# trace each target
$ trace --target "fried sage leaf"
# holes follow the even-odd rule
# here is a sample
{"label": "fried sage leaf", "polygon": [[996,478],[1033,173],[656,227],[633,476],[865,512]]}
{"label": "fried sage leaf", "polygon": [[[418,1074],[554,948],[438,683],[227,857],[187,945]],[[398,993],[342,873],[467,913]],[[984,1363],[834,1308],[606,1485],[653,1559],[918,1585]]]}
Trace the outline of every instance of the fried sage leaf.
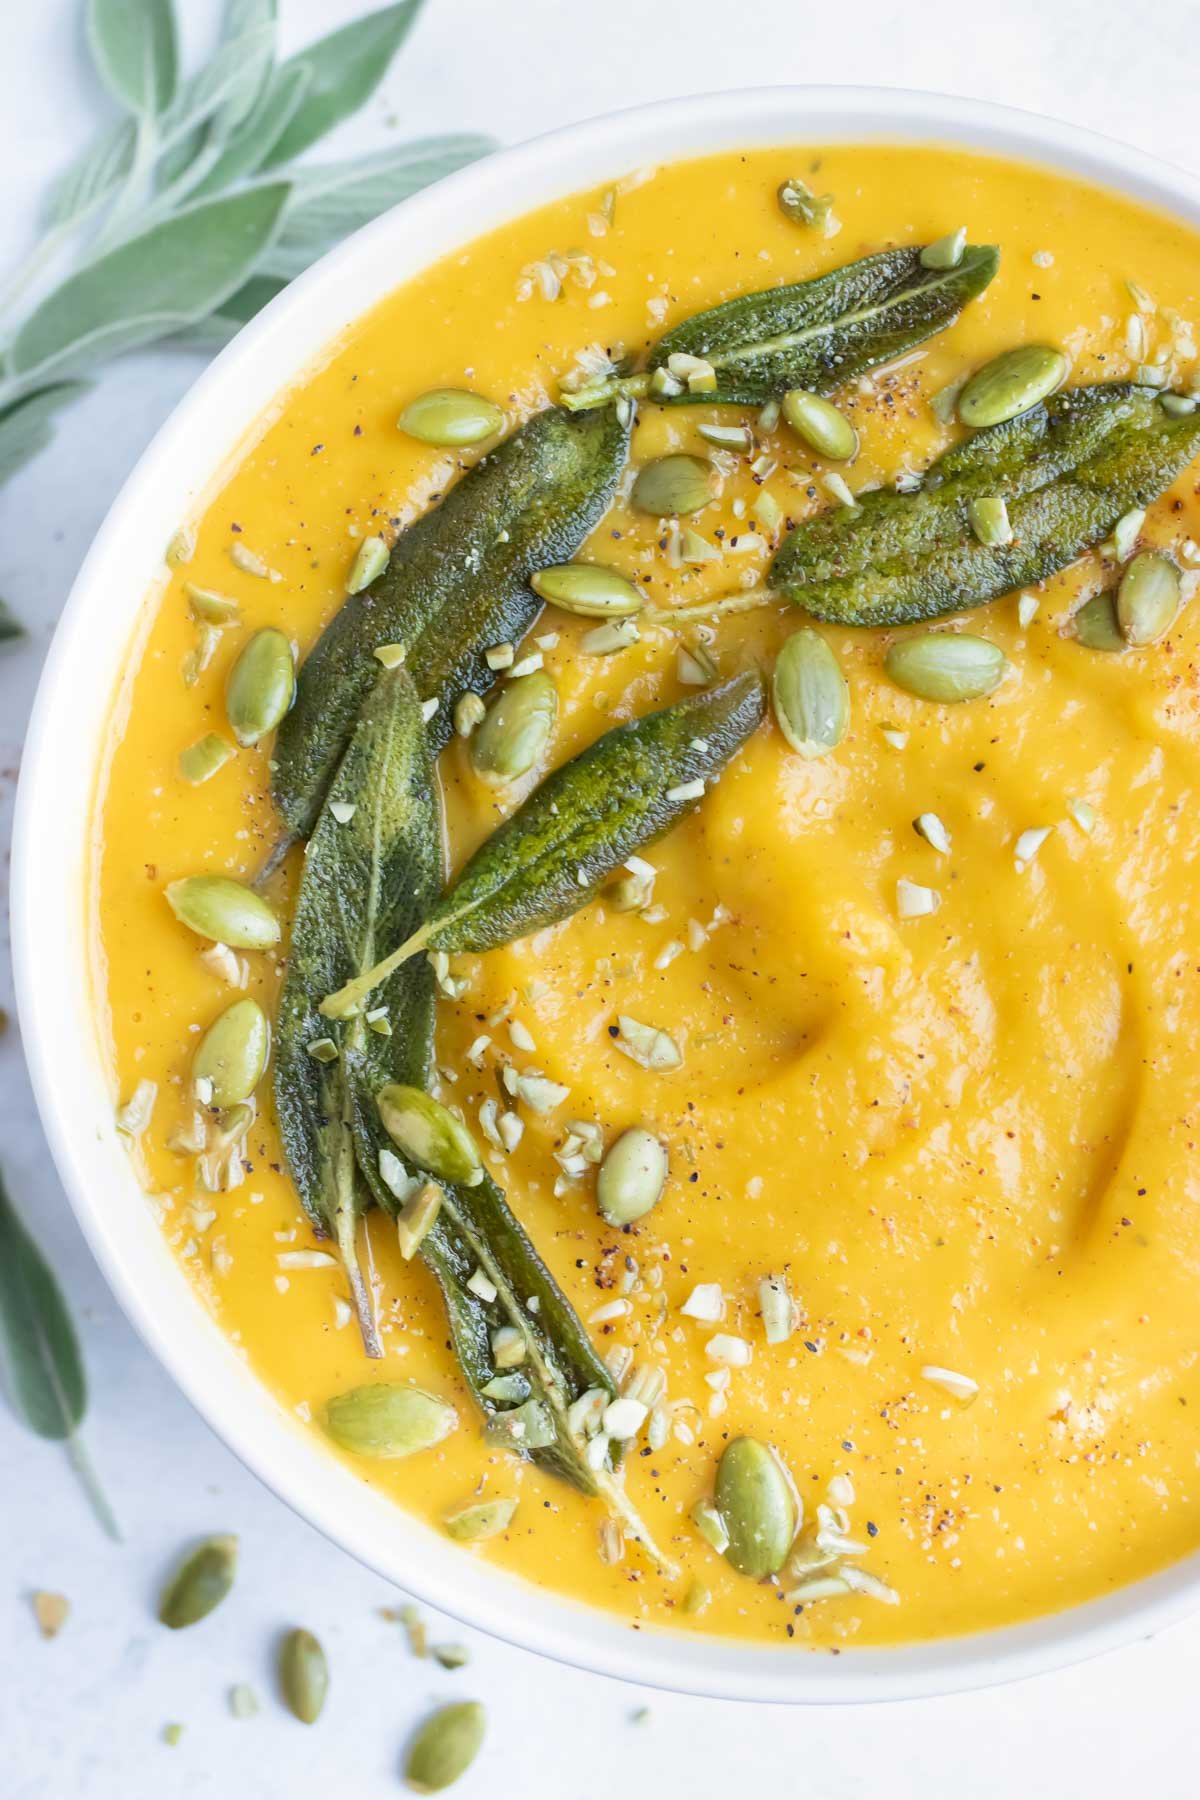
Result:
{"label": "fried sage leaf", "polygon": [[[1200,452],[1200,413],[1170,414],[1156,391],[1123,383],[1103,383],[1062,391],[1013,420],[979,431],[948,450],[929,468],[918,491],[903,493],[882,489],[860,495],[855,508],[836,507],[798,525],[777,553],[771,574],[772,586],[815,616],[847,625],[878,626],[925,620],[978,605],[1049,577],[1105,538],[1123,514],[1156,500]],[[971,522],[971,504],[984,497],[1005,502],[1012,540],[1001,544],[981,544]]]}
{"label": "fried sage leaf", "polygon": [[[358,1159],[377,1170],[379,1145],[388,1141],[375,1122],[374,1087],[394,1078],[392,1062],[413,1054],[408,1038],[385,1037],[363,1018],[352,1019],[339,1041],[332,1040],[317,1008],[324,993],[375,963],[380,950],[418,927],[437,894],[440,856],[431,755],[416,689],[406,668],[380,674],[376,684],[363,708],[307,848],[293,922],[288,969],[279,1008],[274,1063],[275,1102],[285,1151],[302,1202],[314,1222],[332,1237],[343,1260],[368,1354],[382,1354],[370,1298],[357,1258],[358,1221],[373,1192],[357,1169]],[[432,975],[426,966],[416,963],[389,976],[379,995],[380,1024],[396,1013],[416,1047],[415,1080],[425,1081],[433,1011]]]}
{"label": "fried sage leaf", "polygon": [[718,687],[611,730],[551,774],[476,852],[418,930],[366,973],[331,994],[320,1009],[329,1018],[351,1017],[377,985],[422,949],[483,952],[570,916],[592,900],[625,859],[669,830],[703,796],[705,782],[718,772],[761,721],[766,701],[758,673],[744,673]]}
{"label": "fried sage leaf", "polygon": [[274,753],[274,798],[290,830],[305,837],[311,832],[332,775],[379,665],[372,654],[379,646],[402,644],[420,699],[441,702],[430,729],[435,749],[450,737],[455,701],[468,689],[482,694],[496,678],[483,656],[487,647],[520,638],[542,604],[527,583],[534,572],[569,559],[609,504],[626,457],[629,429],[613,413],[575,418],[552,407],[536,415],[463,476],[440,503],[399,536],[385,572],[363,592],[348,599],[323,633],[299,672],[295,705],[280,726]]}
{"label": "fried sage leaf", "polygon": [[[651,395],[666,404],[734,402],[758,406],[795,388],[826,396],[876,366],[900,355],[955,322],[966,303],[987,288],[999,265],[999,252],[994,246],[968,246],[953,269],[929,269],[921,263],[921,246],[889,249],[800,283],[742,295],[684,321],[662,338],[650,353],[649,371],[669,371],[671,357],[700,358],[716,375],[715,385],[650,382]],[[566,406],[598,405],[629,388],[620,377],[589,385],[563,398]],[[645,376],[632,378],[645,392]]]}

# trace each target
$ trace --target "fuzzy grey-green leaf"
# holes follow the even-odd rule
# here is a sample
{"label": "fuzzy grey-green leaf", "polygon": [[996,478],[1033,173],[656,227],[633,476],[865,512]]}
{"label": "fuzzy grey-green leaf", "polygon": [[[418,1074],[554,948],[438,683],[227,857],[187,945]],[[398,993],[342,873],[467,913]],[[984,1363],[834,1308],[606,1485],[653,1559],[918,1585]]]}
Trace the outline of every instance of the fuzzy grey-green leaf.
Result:
{"label": "fuzzy grey-green leaf", "polygon": [[289,190],[277,181],[191,206],[123,243],[69,277],[37,306],[17,331],[9,353],[13,373],[49,372],[82,365],[90,368],[98,359],[161,338],[213,310],[243,284],[273,239]]}
{"label": "fuzzy grey-green leaf", "polygon": [[112,95],[132,112],[152,117],[165,110],[173,98],[178,76],[178,53],[172,0],[88,0],[87,29],[90,48],[102,79]]}
{"label": "fuzzy grey-green leaf", "polygon": [[306,47],[282,66],[282,73],[303,69],[309,76],[304,97],[261,165],[272,169],[295,158],[362,106],[384,78],[391,60],[405,38],[420,9],[421,0],[400,0],[399,4],[390,5],[347,24]]}

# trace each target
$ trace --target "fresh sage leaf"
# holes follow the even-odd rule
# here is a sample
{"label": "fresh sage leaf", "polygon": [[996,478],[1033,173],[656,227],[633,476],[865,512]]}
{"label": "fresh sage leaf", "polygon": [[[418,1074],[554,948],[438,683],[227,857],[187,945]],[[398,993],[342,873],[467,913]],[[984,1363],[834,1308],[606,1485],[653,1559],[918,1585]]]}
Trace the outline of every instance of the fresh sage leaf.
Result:
{"label": "fresh sage leaf", "polygon": [[89,0],[87,11],[87,37],[98,72],[112,96],[134,113],[151,118],[167,110],[175,93],[178,75],[178,55],[175,21],[171,0]]}
{"label": "fresh sage leaf", "polygon": [[231,340],[243,326],[288,285],[284,278],[257,273],[212,311],[174,334],[173,341],[180,345],[203,349],[219,349]]}
{"label": "fresh sage leaf", "polygon": [[194,199],[217,193],[256,172],[289,123],[307,90],[310,78],[306,67],[275,70],[261,90],[251,110],[222,143],[219,152],[205,174],[189,189]]}
{"label": "fresh sage leaf", "polygon": [[385,644],[402,644],[421,699],[440,700],[430,731],[435,749],[451,734],[454,705],[464,691],[485,692],[496,678],[483,655],[487,647],[521,637],[542,604],[527,584],[534,571],[568,560],[607,508],[626,460],[629,430],[611,409],[573,417],[551,407],[535,416],[463,475],[442,501],[397,538],[386,569],[372,585],[343,604],[300,668],[295,705],[280,726],[274,749],[275,802],[292,833],[308,835],[361,704],[379,672],[374,650]]}
{"label": "fresh sage leaf", "polygon": [[60,409],[87,391],[89,384],[79,381],[60,381],[37,388],[0,408],[0,483],[8,481],[17,469],[48,445],[52,437],[52,420]]}
{"label": "fresh sage leaf", "polygon": [[320,1009],[327,1018],[352,1018],[375,987],[422,949],[484,952],[566,918],[590,902],[627,858],[668,831],[697,804],[706,786],[762,721],[766,707],[762,681],[757,673],[744,673],[722,685],[612,729],[545,779],[476,851],[417,932],[363,974],[329,996]]}
{"label": "fresh sage leaf", "polygon": [[495,147],[491,139],[465,134],[414,141],[399,148],[343,163],[323,164],[297,170],[278,239],[269,254],[270,271],[292,279],[343,237],[412,194],[489,153]]}
{"label": "fresh sage leaf", "polygon": [[276,0],[225,0],[220,35],[220,42],[240,44],[244,62],[241,79],[222,103],[213,120],[214,137],[224,143],[253,111],[271,81],[275,48],[276,22]]}
{"label": "fresh sage leaf", "polygon": [[48,296],[20,328],[11,347],[10,366],[15,374],[45,373],[82,364],[161,338],[209,312],[241,286],[272,241],[289,191],[285,183],[277,182],[243,190],[233,196],[202,202],[134,237],[69,278]]}
{"label": "fresh sage leaf", "polygon": [[[657,342],[649,356],[648,372],[602,379],[561,395],[563,404],[575,410],[602,404],[624,393],[649,394],[662,404],[733,403],[761,405],[797,388],[815,396],[827,396],[879,364],[886,363],[954,323],[967,302],[987,288],[999,264],[999,251],[993,246],[967,246],[961,261],[950,271],[925,268],[919,247],[887,250],[799,283],[742,295],[682,322]],[[663,380],[673,357],[684,357],[706,371],[702,380]]]}
{"label": "fresh sage leaf", "polygon": [[255,93],[273,45],[274,27],[269,23],[260,23],[219,46],[207,64],[184,82],[176,99],[161,123],[160,131],[165,152],[158,171],[159,187],[169,189],[179,184],[191,187],[219,156],[230,110],[236,120],[244,106],[247,78],[252,79]]}
{"label": "fresh sage leaf", "polygon": [[[915,492],[877,489],[860,495],[856,508],[834,507],[800,524],[781,545],[771,572],[771,586],[817,617],[849,625],[895,625],[954,613],[1046,579],[1102,540],[1125,513],[1156,500],[1200,452],[1200,414],[1171,415],[1156,390],[1119,383],[1101,383],[1062,391],[1015,418],[972,434],[938,457]],[[1006,505],[1013,541],[995,545],[981,544],[971,524],[971,502],[982,496],[1000,498]]]}
{"label": "fresh sage leaf", "polygon": [[86,220],[125,181],[133,164],[137,132],[133,119],[125,118],[99,136],[52,187],[43,214],[46,228],[65,230]]}
{"label": "fresh sage leaf", "polygon": [[759,405],[794,388],[825,396],[877,365],[895,358],[955,322],[966,302],[986,289],[998,268],[999,252],[994,246],[967,246],[960,262],[952,270],[929,270],[921,263],[919,247],[888,250],[798,284],[738,297],[681,324],[658,342],[650,356],[650,370],[666,367],[670,356],[681,353],[705,359],[717,373],[716,390],[693,392],[689,387],[673,398],[677,402],[739,402]]}
{"label": "fresh sage leaf", "polygon": [[0,598],[0,643],[13,642],[20,640],[27,635],[24,629],[12,614],[4,600]]}
{"label": "fresh sage leaf", "polygon": [[399,4],[388,6],[338,29],[302,51],[282,66],[286,70],[302,68],[310,75],[308,89],[292,119],[261,166],[273,169],[301,154],[359,108],[374,93],[420,10],[421,0],[400,0]]}
{"label": "fresh sage leaf", "polygon": [[[399,972],[380,994],[380,1005],[406,1021],[403,1033],[384,1038],[357,1018],[340,1035],[334,1060],[320,1062],[309,1050],[329,1034],[318,1008],[324,993],[370,966],[383,946],[418,927],[436,893],[440,854],[431,759],[418,696],[407,668],[381,673],[362,709],[308,846],[292,926],[291,945],[275,1034],[274,1073],[276,1107],[289,1166],[306,1210],[338,1247],[369,1354],[382,1354],[367,1286],[358,1264],[357,1232],[360,1215],[380,1185],[379,1152],[389,1143],[376,1117],[373,1094],[402,1067],[402,1078],[423,1086],[428,1073],[421,1047],[432,1028],[432,976],[426,966]],[[369,1187],[356,1170],[356,1146],[370,1178]]]}
{"label": "fresh sage leaf", "polygon": [[0,1344],[11,1402],[20,1419],[38,1436],[64,1443],[99,1520],[110,1537],[120,1536],[113,1514],[97,1482],[78,1435],[87,1407],[87,1386],[77,1334],[57,1279],[18,1216],[0,1175]]}

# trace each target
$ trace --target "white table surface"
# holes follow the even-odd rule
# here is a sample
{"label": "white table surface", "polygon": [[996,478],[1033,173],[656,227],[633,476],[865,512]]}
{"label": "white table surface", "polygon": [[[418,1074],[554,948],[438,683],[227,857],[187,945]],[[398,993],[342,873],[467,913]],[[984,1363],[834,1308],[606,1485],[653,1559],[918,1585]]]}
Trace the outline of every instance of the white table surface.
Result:
{"label": "white table surface", "polygon": [[[375,1610],[396,1596],[285,1509],[247,1474],[181,1398],[120,1315],[82,1241],[51,1168],[11,1025],[0,1041],[0,1151],[13,1194],[56,1261],[82,1326],[94,1397],[86,1436],[126,1528],[121,1547],[100,1536],[59,1450],[23,1433],[0,1403],[0,1790],[4,1800],[182,1800],[371,1799],[399,1792],[400,1749],[415,1720],[433,1699],[480,1696],[490,1709],[490,1749],[455,1795],[598,1800],[618,1784],[624,1800],[707,1800],[720,1794],[913,1797],[1124,1796],[1134,1785],[1162,1800],[1196,1793],[1195,1683],[1200,1621],[1087,1666],[989,1693],[890,1707],[783,1711],[658,1696],[567,1670],[448,1626],[440,1633],[470,1645],[470,1668],[452,1675],[413,1659]],[[853,81],[966,93],[1057,114],[1197,168],[1197,0],[1165,0],[1138,14],[1123,0],[925,0],[915,9],[884,0],[818,7],[780,0],[733,8],[724,0],[432,0],[379,96],[340,136],[338,153],[377,147],[394,135],[475,127],[505,141],[615,107],[674,93],[775,81]],[[31,628],[30,641],[0,657],[0,823],[4,855],[24,725],[53,623],[89,540],[130,466],[202,364],[190,354],[154,352],[128,357],[62,420],[52,447],[0,492],[0,590]],[[77,0],[4,0],[0,93],[0,264],[22,251],[35,227],[37,197],[102,116],[96,86],[83,60]],[[213,1529],[239,1532],[244,1552],[236,1598],[196,1633],[166,1634],[153,1621],[156,1586],[180,1543]],[[278,1708],[271,1690],[272,1639],[295,1621],[317,1630],[331,1654],[334,1690],[319,1728],[305,1731]],[[357,0],[280,0],[284,41],[294,47],[361,9]],[[67,1629],[50,1644],[38,1637],[27,1598],[35,1587],[63,1591],[73,1604]],[[177,0],[189,39],[203,45],[216,13],[215,0]],[[229,1716],[227,1688],[243,1678],[259,1689],[264,1710],[244,1723]],[[187,1725],[177,1749],[160,1742],[168,1719]],[[0,962],[0,1004],[12,1012],[10,971]]]}

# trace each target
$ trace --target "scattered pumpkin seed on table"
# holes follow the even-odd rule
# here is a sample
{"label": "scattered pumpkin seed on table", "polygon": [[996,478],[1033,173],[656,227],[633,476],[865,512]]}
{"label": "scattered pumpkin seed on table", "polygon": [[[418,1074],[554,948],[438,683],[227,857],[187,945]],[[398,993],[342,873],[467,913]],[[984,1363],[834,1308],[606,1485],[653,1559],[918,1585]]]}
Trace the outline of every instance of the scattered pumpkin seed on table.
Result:
{"label": "scattered pumpkin seed on table", "polygon": [[443,1706],[431,1715],[419,1729],[408,1749],[404,1767],[404,1778],[409,1788],[419,1794],[439,1793],[457,1782],[474,1761],[482,1745],[486,1730],[486,1714],[481,1702],[469,1701]]}
{"label": "scattered pumpkin seed on table", "polygon": [[161,1623],[173,1630],[183,1629],[199,1622],[215,1609],[231,1590],[236,1572],[238,1541],[235,1536],[221,1535],[205,1540],[185,1557],[161,1593],[158,1615]]}
{"label": "scattered pumpkin seed on table", "polygon": [[286,1634],[280,1646],[279,1667],[280,1685],[287,1705],[296,1718],[306,1724],[315,1724],[324,1706],[329,1688],[329,1670],[324,1650],[315,1635],[303,1628],[294,1628]]}

